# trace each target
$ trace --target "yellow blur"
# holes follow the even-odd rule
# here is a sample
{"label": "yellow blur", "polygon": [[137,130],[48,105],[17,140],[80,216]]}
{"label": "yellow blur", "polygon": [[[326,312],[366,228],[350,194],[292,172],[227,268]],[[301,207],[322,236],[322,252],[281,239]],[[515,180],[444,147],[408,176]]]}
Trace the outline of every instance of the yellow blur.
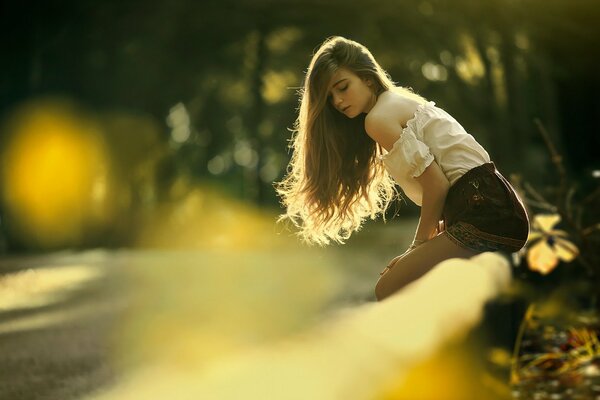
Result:
{"label": "yellow blur", "polygon": [[292,242],[287,234],[283,235],[278,232],[285,228],[274,225],[277,216],[274,212],[263,211],[237,200],[225,196],[219,190],[207,185],[192,185],[184,178],[180,178],[172,185],[172,191],[184,193],[183,195],[171,195],[180,198],[176,201],[161,204],[143,219],[135,245],[142,248],[185,249],[227,249],[236,251],[249,250],[262,250],[289,246]]}
{"label": "yellow blur", "polygon": [[60,324],[73,319],[101,311],[96,307],[92,310],[89,304],[75,303],[71,306],[52,307],[68,300],[74,292],[103,277],[105,271],[98,267],[83,264],[77,265],[41,266],[31,269],[0,275],[0,312],[20,311],[27,310],[33,311],[47,308],[47,312],[35,312],[17,313],[12,317],[0,322],[0,334],[4,334],[39,329]]}
{"label": "yellow blur", "polygon": [[3,202],[16,234],[32,246],[51,247],[78,244],[83,239],[85,228],[96,218],[104,218],[103,209],[98,216],[98,204],[103,202],[107,193],[107,158],[98,131],[92,123],[79,116],[65,103],[46,101],[25,106],[15,114],[8,129],[9,140],[3,152],[1,171]]}
{"label": "yellow blur", "polygon": [[287,249],[283,251],[256,252],[252,251],[153,252],[133,254],[120,260],[129,267],[121,280],[129,283],[129,292],[134,294],[132,306],[122,317],[114,335],[114,363],[126,379],[103,392],[89,396],[93,400],[171,398],[184,399],[253,399],[452,400],[509,399],[508,384],[484,371],[479,344],[466,342],[467,332],[480,321],[483,305],[507,286],[510,278],[509,262],[494,253],[484,253],[469,260],[455,259],[446,260],[409,288],[379,303],[369,302],[333,309],[323,314],[322,307],[345,289],[335,259],[318,253],[304,253]]}

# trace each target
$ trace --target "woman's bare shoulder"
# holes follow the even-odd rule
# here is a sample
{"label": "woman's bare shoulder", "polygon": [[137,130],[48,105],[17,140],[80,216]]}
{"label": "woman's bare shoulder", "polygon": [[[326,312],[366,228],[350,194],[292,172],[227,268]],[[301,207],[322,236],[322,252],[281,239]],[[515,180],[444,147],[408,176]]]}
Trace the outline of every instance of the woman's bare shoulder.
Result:
{"label": "woman's bare shoulder", "polygon": [[375,105],[367,117],[373,113],[372,117],[379,118],[390,118],[399,122],[403,127],[406,126],[406,122],[413,117],[420,103],[413,99],[401,95],[401,94],[391,91],[387,91],[380,94]]}
{"label": "woman's bare shoulder", "polygon": [[388,151],[390,151],[402,134],[403,129],[406,125],[407,120],[413,117],[419,103],[411,99],[407,99],[402,96],[392,92],[384,92],[378,96],[377,102],[366,116],[365,121],[365,130],[368,135]]}

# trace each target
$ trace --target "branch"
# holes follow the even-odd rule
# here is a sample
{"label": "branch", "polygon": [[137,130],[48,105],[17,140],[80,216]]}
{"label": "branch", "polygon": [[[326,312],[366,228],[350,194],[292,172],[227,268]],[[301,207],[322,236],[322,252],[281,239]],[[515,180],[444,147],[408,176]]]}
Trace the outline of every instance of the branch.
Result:
{"label": "branch", "polygon": [[557,170],[560,179],[560,183],[559,193],[564,193],[566,188],[567,176],[562,160],[562,156],[557,152],[555,147],[551,140],[549,135],[539,119],[535,118],[534,120],[545,143],[549,151],[551,156],[551,160],[555,166]]}
{"label": "branch", "polygon": [[555,209],[556,207],[549,202],[540,194],[528,183],[524,182],[523,186],[537,201],[546,205],[548,206],[545,208],[551,207]]}

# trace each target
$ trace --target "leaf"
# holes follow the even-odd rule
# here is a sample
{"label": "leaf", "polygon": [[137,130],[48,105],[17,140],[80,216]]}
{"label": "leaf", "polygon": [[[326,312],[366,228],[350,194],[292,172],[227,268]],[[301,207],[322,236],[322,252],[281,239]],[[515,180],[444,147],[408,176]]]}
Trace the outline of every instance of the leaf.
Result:
{"label": "leaf", "polygon": [[553,236],[559,236],[568,237],[569,235],[567,231],[554,229],[549,233]]}
{"label": "leaf", "polygon": [[529,248],[527,255],[528,264],[530,269],[545,275],[552,271],[558,263],[558,259],[552,247],[549,246],[545,240],[541,240],[535,245]]}
{"label": "leaf", "polygon": [[534,218],[534,224],[533,222],[534,227],[538,228],[542,232],[550,232],[554,226],[560,222],[561,218],[559,214],[537,214]]}
{"label": "leaf", "polygon": [[536,231],[530,231],[527,239],[527,243],[531,243],[536,240],[544,236],[544,234],[540,232]]}
{"label": "leaf", "polygon": [[579,253],[577,246],[568,240],[557,237],[556,236],[554,246],[554,250],[557,256],[562,260],[566,262],[569,262],[576,258]]}

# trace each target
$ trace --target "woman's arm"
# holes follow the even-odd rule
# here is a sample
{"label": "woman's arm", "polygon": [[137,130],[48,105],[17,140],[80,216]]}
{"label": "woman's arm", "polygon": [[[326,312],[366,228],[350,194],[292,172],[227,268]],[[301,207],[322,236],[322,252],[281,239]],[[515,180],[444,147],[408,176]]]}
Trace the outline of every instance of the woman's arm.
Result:
{"label": "woman's arm", "polygon": [[384,270],[379,273],[383,275],[395,265],[395,263],[420,244],[434,237],[438,232],[439,224],[442,214],[446,196],[450,186],[449,182],[438,164],[433,160],[422,174],[415,178],[421,185],[423,190],[423,194],[420,219],[413,242],[406,252],[396,257],[390,261]]}
{"label": "woman's arm", "polygon": [[422,188],[422,202],[420,219],[415,236],[415,240],[422,241],[426,241],[432,238],[436,235],[439,223],[441,219],[446,196],[450,187],[450,183],[436,161],[432,161],[422,174],[414,178],[418,181]]}
{"label": "woman's arm", "polygon": [[[441,219],[445,198],[450,186],[449,182],[441,169],[434,159],[421,174],[413,179],[418,181],[422,188],[421,216],[415,237],[415,239],[425,241],[435,236],[439,221]],[[369,113],[366,118],[365,123],[365,130],[370,137],[381,145],[387,150],[390,151],[394,144],[404,132],[401,123],[393,116],[396,116],[395,111],[382,106],[380,108]]]}

